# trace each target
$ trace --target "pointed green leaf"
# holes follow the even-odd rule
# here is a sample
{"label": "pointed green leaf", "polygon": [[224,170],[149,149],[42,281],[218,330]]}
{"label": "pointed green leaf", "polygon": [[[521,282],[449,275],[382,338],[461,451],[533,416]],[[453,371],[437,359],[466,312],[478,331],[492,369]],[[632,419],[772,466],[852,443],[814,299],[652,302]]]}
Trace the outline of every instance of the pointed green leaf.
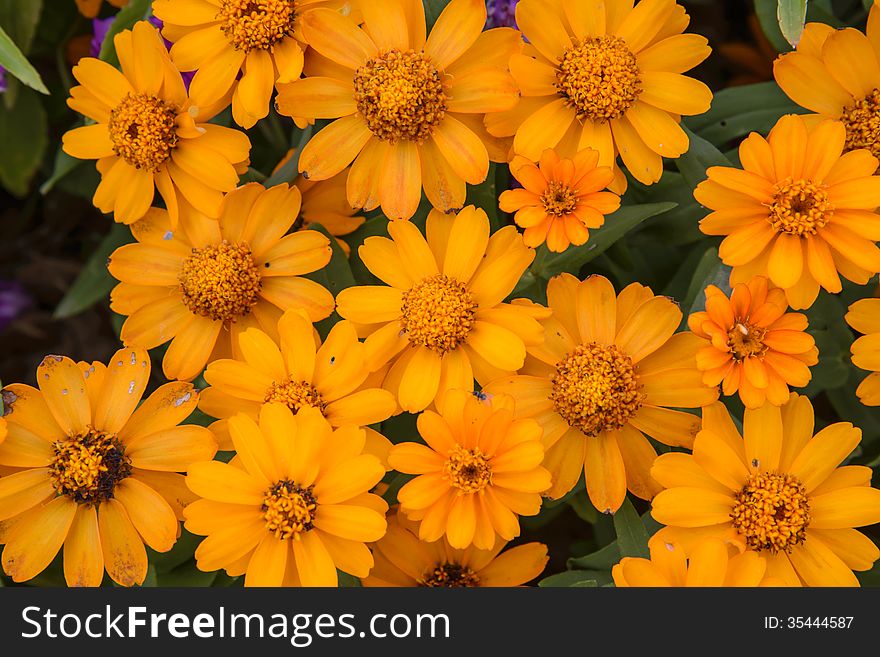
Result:
{"label": "pointed green leaf", "polygon": [[807,0],[778,0],[777,13],[777,19],[780,30],[788,43],[793,47],[797,46],[801,38],[805,25],[807,8]]}
{"label": "pointed green leaf", "polygon": [[623,504],[613,516],[614,525],[621,557],[640,557],[649,558],[648,543],[649,535],[644,524],[627,497]]}

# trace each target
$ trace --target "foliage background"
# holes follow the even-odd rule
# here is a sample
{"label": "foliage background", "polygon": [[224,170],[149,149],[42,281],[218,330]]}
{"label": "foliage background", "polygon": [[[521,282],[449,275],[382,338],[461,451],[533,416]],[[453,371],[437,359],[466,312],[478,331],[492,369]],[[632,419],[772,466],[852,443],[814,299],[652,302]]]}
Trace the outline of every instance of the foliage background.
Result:
{"label": "foliage background", "polygon": [[[106,269],[106,260],[115,247],[132,240],[129,230],[93,208],[90,200],[99,180],[92,162],[75,160],[60,151],[60,135],[82,121],[64,103],[72,85],[71,66],[88,52],[93,24],[79,14],[73,0],[0,0],[0,26],[36,69],[29,88],[8,74],[6,91],[0,97],[0,380],[34,383],[35,366],[46,353],[63,353],[77,360],[106,360],[118,347],[121,318],[108,309],[109,292],[114,283]],[[772,62],[778,53],[792,49],[785,37],[795,38],[805,19],[864,29],[869,0],[681,0],[691,17],[690,31],[707,36],[714,54],[691,74],[709,84],[716,95],[710,112],[683,120],[692,142],[688,153],[667,165],[661,183],[647,188],[631,180],[621,208],[581,247],[552,255],[542,247],[513,294],[543,302],[547,279],[565,270],[582,277],[596,272],[608,276],[618,289],[636,280],[679,301],[685,317],[704,306],[703,288],[710,283],[726,289],[728,272],[717,256],[718,239],[700,234],[697,221],[707,213],[691,196],[709,165],[737,163],[736,144],[752,130],[765,134],[782,114],[801,112],[772,81]],[[656,527],[644,502],[626,503],[613,518],[597,512],[589,502],[582,482],[564,499],[546,504],[539,517],[522,519],[523,535],[517,542],[540,540],[549,546],[551,558],[541,586],[600,586],[610,583],[610,567],[622,556],[646,556],[646,539]],[[866,373],[851,366],[849,348],[855,336],[842,319],[848,305],[862,296],[879,296],[876,277],[865,289],[847,283],[839,296],[823,293],[807,313],[821,356],[807,391],[817,412],[817,428],[842,419],[862,428],[863,441],[851,462],[880,467],[880,411],[861,406],[854,391]],[[314,131],[301,131],[273,112],[248,133],[253,145],[251,170],[242,178],[270,184],[290,181],[296,169],[295,157],[273,175],[271,171],[292,147],[301,147]],[[173,550],[164,554],[150,553],[150,570],[145,585],[182,586],[241,585],[224,574],[198,572],[191,556],[199,539],[185,532]],[[363,226],[345,238],[353,249],[350,261],[335,244],[331,265],[314,276],[334,293],[350,285],[376,283],[357,255],[357,247],[367,236],[385,234],[386,218],[372,212]],[[493,165],[485,184],[468,189],[468,200],[487,211],[494,229],[513,220],[497,209],[497,195],[510,185],[507,167]],[[133,0],[115,17],[99,56],[115,64],[112,35],[149,16],[150,0]],[[405,413],[382,424],[381,431],[396,443],[415,437],[415,417]],[[63,585],[60,563],[56,563],[27,585]],[[438,16],[447,0],[424,0],[429,24]],[[161,384],[161,347],[153,355],[153,388]],[[864,585],[880,585],[880,568],[858,575]],[[386,497],[391,502],[406,476],[393,474]],[[425,200],[413,220],[422,228],[430,206]],[[739,399],[724,399],[736,417],[742,415]],[[112,16],[115,9],[105,4],[101,17]],[[325,335],[335,316],[318,326]],[[229,125],[228,110],[214,121]],[[866,531],[877,542],[880,534],[876,526]],[[206,425],[210,420],[202,415],[189,420]],[[0,37],[0,58],[7,46]],[[2,574],[0,584],[12,585]]]}

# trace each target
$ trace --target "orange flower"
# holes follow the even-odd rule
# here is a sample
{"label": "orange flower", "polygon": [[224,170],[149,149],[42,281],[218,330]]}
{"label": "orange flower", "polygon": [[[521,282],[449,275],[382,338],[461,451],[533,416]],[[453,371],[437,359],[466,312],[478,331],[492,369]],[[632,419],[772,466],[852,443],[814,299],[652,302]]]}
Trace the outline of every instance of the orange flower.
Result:
{"label": "orange flower", "polygon": [[697,367],[704,372],[703,381],[711,387],[721,383],[725,396],[738,392],[746,408],[758,408],[767,400],[777,406],[787,403],[789,396],[789,386],[803,387],[809,383],[811,376],[808,366],[818,363],[818,352],[813,337],[804,332],[808,325],[806,316],[800,313],[786,313],[785,292],[779,288],[769,289],[766,277],[756,277],[747,283],[741,283],[735,287],[729,299],[720,288],[713,286],[706,287],[706,311],[692,313],[688,319],[690,330],[711,343],[697,352]]}
{"label": "orange flower", "polygon": [[861,299],[851,305],[845,317],[848,324],[857,331],[864,334],[853,343],[851,348],[853,365],[872,372],[860,384],[857,390],[857,394],[862,403],[869,406],[880,406],[880,298]]}
{"label": "orange flower", "polygon": [[505,212],[516,212],[514,219],[517,225],[525,229],[523,242],[530,247],[536,247],[545,241],[551,251],[562,252],[571,244],[578,246],[587,242],[590,228],[600,228],[603,224],[606,216],[620,207],[620,196],[603,190],[614,180],[610,167],[597,167],[600,154],[589,148],[579,152],[571,159],[563,159],[551,148],[542,153],[539,167],[522,156],[515,156],[510,165],[511,174],[524,188],[504,191],[499,198],[499,208]]}

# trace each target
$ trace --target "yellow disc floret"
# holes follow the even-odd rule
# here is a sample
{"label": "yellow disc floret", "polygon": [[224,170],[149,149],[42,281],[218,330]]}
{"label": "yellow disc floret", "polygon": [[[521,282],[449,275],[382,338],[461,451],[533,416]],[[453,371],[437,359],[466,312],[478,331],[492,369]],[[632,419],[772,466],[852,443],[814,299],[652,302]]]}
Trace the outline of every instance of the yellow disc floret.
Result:
{"label": "yellow disc floret", "polygon": [[846,134],[845,151],[849,151],[864,148],[870,150],[874,156],[880,157],[880,90],[874,89],[870,94],[844,109],[844,113],[840,118],[846,128]]}
{"label": "yellow disc floret", "polygon": [[768,219],[776,231],[801,236],[814,234],[828,223],[833,213],[833,208],[825,191],[810,180],[788,178],[777,184],[769,209]]}
{"label": "yellow disc floret", "polygon": [[744,321],[737,321],[733,327],[728,331],[728,346],[735,360],[740,361],[750,357],[758,357],[762,356],[767,352],[768,348],[763,341],[767,331],[766,329],[749,323]]}
{"label": "yellow disc floret", "polygon": [[459,490],[461,494],[475,493],[481,491],[492,482],[492,469],[488,458],[478,449],[467,449],[457,444],[449,455],[444,467],[445,474],[449,479],[451,485]]}
{"label": "yellow disc floret", "polygon": [[442,82],[442,75],[424,52],[392,50],[368,61],[356,71],[354,81],[354,95],[358,111],[363,115],[369,128],[378,138],[393,143],[403,139],[420,144],[427,140],[445,115],[447,95]]}
{"label": "yellow disc floret", "polygon": [[304,381],[296,381],[291,378],[279,384],[274,382],[266,394],[264,402],[280,402],[284,404],[295,413],[306,407],[316,408],[323,413],[326,407],[326,403],[322,398],[315,387]]}
{"label": "yellow disc floret", "polygon": [[441,354],[455,349],[465,341],[475,322],[477,304],[464,284],[452,278],[440,274],[424,280],[403,293],[401,312],[402,329],[413,346],[424,346]]}
{"label": "yellow disc floret", "polygon": [[59,495],[65,495],[78,504],[95,505],[112,498],[117,484],[131,474],[131,461],[125,454],[124,448],[115,435],[89,428],[81,434],[55,442],[53,446],[54,456],[49,466],[49,471],[53,486]]}
{"label": "yellow disc floret", "polygon": [[546,190],[541,197],[541,202],[544,209],[547,214],[557,217],[567,216],[576,210],[578,202],[577,190],[573,190],[569,185],[556,181],[550,181]]}
{"label": "yellow disc floret", "polygon": [[479,577],[470,567],[456,563],[447,562],[425,573],[419,581],[419,585],[425,587],[441,587],[446,588],[475,587],[479,587]]}
{"label": "yellow disc floret", "polygon": [[266,492],[261,508],[266,525],[266,530],[282,541],[291,538],[298,540],[301,534],[313,529],[317,502],[310,486],[305,488],[294,482],[287,480],[281,480],[272,485]]}
{"label": "yellow disc floret", "polygon": [[194,250],[192,255],[184,261],[179,277],[183,302],[192,313],[225,322],[248,314],[257,301],[261,286],[261,277],[249,246],[243,243],[231,244],[225,242]]}
{"label": "yellow disc floret", "polygon": [[555,374],[551,377],[552,387],[550,397],[557,411],[571,426],[576,427],[589,436],[594,436],[605,430],[618,430],[632,418],[641,406],[644,396],[640,391],[632,360],[615,345],[602,345],[592,342],[577,346],[573,352],[557,363]]}
{"label": "yellow disc floret", "polygon": [[179,109],[172,104],[153,95],[128,93],[116,107],[111,110],[108,127],[114,153],[131,166],[154,173],[169,157],[179,140],[176,130],[176,119]]}
{"label": "yellow disc floret", "polygon": [[603,122],[621,117],[634,104],[641,92],[640,73],[635,56],[623,40],[619,37],[606,35],[576,43],[564,51],[557,68],[555,85],[559,93],[575,111],[580,120],[587,119],[597,122]]}
{"label": "yellow disc floret", "polygon": [[792,548],[805,540],[807,527],[810,522],[809,500],[804,485],[793,475],[774,473],[757,473],[750,476],[742,490],[736,494],[736,502],[731,513],[732,525],[744,536],[749,547],[755,551],[767,550],[774,554],[781,551],[790,552]]}
{"label": "yellow disc floret", "polygon": [[256,49],[271,50],[275,44],[294,32],[296,14],[294,0],[221,0],[217,19],[221,21],[220,28],[234,49],[246,52]]}

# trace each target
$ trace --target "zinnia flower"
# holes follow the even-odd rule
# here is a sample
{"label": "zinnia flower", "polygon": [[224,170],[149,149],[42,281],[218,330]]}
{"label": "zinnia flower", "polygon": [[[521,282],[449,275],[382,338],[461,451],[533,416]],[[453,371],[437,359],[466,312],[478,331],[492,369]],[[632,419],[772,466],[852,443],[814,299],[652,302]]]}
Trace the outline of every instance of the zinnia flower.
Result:
{"label": "zinnia flower", "polygon": [[285,309],[303,309],[312,321],[323,319],[333,311],[333,297],[327,289],[301,275],[318,270],[330,261],[331,251],[327,237],[313,230],[286,235],[300,208],[299,190],[280,185],[267,189],[254,182],[228,193],[221,208],[219,223],[194,212],[181,213],[179,230],[173,230],[167,212],[155,208],[131,228],[137,243],[122,246],[112,254],[107,268],[120,282],[111,293],[111,309],[128,317],[120,330],[123,343],[151,348],[171,341],[162,363],[167,378],[193,379],[211,359],[240,356],[238,336],[250,327],[257,327],[276,338],[278,321]]}
{"label": "zinnia flower", "polygon": [[364,587],[440,587],[449,588],[472,587],[508,587],[519,586],[538,577],[543,571],[548,560],[547,548],[544,544],[532,542],[504,550],[508,542],[499,540],[492,549],[482,550],[473,546],[463,549],[453,548],[445,538],[431,543],[418,539],[418,525],[393,509],[388,516],[388,529],[386,535],[372,547],[376,566],[362,582]]}
{"label": "zinnia flower", "polygon": [[852,528],[880,522],[880,491],[870,487],[871,469],[857,465],[839,466],[859,444],[862,431],[845,422],[834,423],[813,436],[814,411],[808,398],[792,393],[789,402],[780,408],[767,403],[757,410],[745,410],[742,436],[724,406],[719,403],[703,410],[702,428],[694,443],[693,454],[671,453],[659,456],[650,473],[666,488],[653,499],[652,516],[667,527],[657,532],[658,540],[682,544],[686,550],[703,537],[714,536],[766,557],[768,574],[791,586],[859,586],[853,571],[870,571],[880,552],[871,539]]}
{"label": "zinnia flower", "polygon": [[486,144],[460,117],[508,109],[517,101],[517,87],[506,68],[494,64],[498,43],[494,29],[482,34],[487,9],[481,0],[452,0],[444,9],[426,40],[423,5],[405,0],[370,0],[359,5],[365,19],[363,29],[350,19],[328,9],[313,9],[302,18],[302,31],[310,47],[306,62],[307,78],[279,86],[277,106],[281,114],[334,120],[309,140],[300,157],[298,170],[311,180],[322,180],[332,177],[354,161],[346,183],[351,206],[370,210],[380,205],[390,219],[408,219],[417,211],[423,185],[431,204],[446,212],[460,209],[465,201],[465,183],[480,184],[487,176],[489,160]]}
{"label": "zinnia flower", "polygon": [[206,537],[194,552],[198,567],[207,572],[223,568],[232,576],[245,575],[245,586],[337,586],[337,568],[356,577],[366,577],[373,565],[373,557],[364,543],[377,541],[385,534],[387,505],[380,497],[368,492],[386,473],[376,457],[364,453],[365,432],[352,425],[334,430],[316,409],[304,409],[295,416],[284,404],[269,403],[260,410],[259,424],[243,414],[230,419],[230,431],[238,456],[235,463],[208,461],[191,465],[185,482],[202,499],[192,503],[184,510],[186,529]]}
{"label": "zinnia flower", "polygon": [[539,167],[522,156],[515,156],[510,165],[511,174],[524,188],[503,191],[499,198],[499,208],[505,212],[513,213],[516,224],[524,229],[524,242],[527,246],[536,247],[545,242],[550,251],[562,252],[571,244],[579,246],[587,242],[590,228],[599,228],[604,224],[605,216],[620,208],[619,195],[603,190],[613,181],[613,173],[609,167],[597,167],[599,152],[592,149],[583,149],[571,159],[560,158],[554,150],[548,149],[542,153]]}
{"label": "zinnia flower", "polygon": [[756,553],[751,551],[730,555],[730,547],[720,539],[710,537],[696,544],[688,558],[681,546],[656,539],[649,541],[650,559],[625,557],[611,569],[615,587],[751,587],[784,585],[779,579],[765,576],[767,568],[766,561]]}
{"label": "zinnia flower", "polygon": [[818,363],[818,350],[813,337],[805,332],[808,326],[807,317],[800,313],[786,313],[787,307],[784,291],[778,288],[768,289],[767,278],[757,277],[746,283],[737,284],[729,299],[723,291],[713,285],[706,287],[706,310],[691,314],[688,320],[689,329],[710,343],[698,351],[696,358],[697,366],[703,373],[704,383],[711,386],[722,384],[723,394],[730,395],[738,393],[746,408],[758,408],[767,400],[778,407],[789,400],[789,386],[806,387],[811,377],[809,366]]}
{"label": "zinnia flower", "polygon": [[676,333],[683,313],[670,298],[654,295],[651,289],[634,282],[617,295],[609,279],[594,275],[583,281],[564,273],[548,282],[547,295],[552,316],[541,320],[548,337],[543,345],[529,347],[529,357],[520,374],[501,378],[484,387],[486,394],[508,393],[516,399],[515,416],[535,418],[544,429],[545,465],[553,475],[553,485],[546,494],[556,500],[572,489],[583,471],[589,496],[596,509],[613,514],[623,502],[627,489],[640,498],[649,499],[661,489],[648,473],[657,453],[644,434],[670,446],[690,446],[699,425],[699,417],[672,408],[699,408],[717,400],[717,390],[704,384],[694,358],[703,341],[690,332]]}
{"label": "zinnia flower", "polygon": [[853,342],[851,349],[853,365],[872,372],[860,384],[856,392],[863,404],[870,406],[880,406],[880,299],[871,298],[859,300],[850,306],[845,318],[848,324],[854,329],[864,335]]}
{"label": "zinnia flower", "polygon": [[99,586],[105,570],[114,582],[127,587],[143,583],[148,567],[145,544],[160,553],[171,549],[179,535],[182,506],[190,499],[181,475],[193,462],[213,458],[218,446],[209,430],[199,426],[177,426],[195,409],[199,393],[188,383],[176,382],[163,385],[139,405],[152,368],[146,350],[127,348],[117,351],[106,366],[100,363],[75,363],[67,357],[46,356],[36,371],[39,390],[23,384],[10,384],[2,391],[9,436],[0,445],[0,465],[13,467],[16,471],[0,479],[0,514],[3,570],[17,583],[31,579],[47,568],[63,545],[63,573],[69,586]]}
{"label": "zinnia flower", "polygon": [[824,23],[810,23],[806,25],[795,52],[782,54],[773,64],[774,76],[781,89],[796,103],[817,114],[809,119],[823,118],[839,120],[846,126],[845,151],[865,148],[880,158],[880,29],[880,8],[875,0],[869,12],[866,35],[853,28],[837,29]]}
{"label": "zinnia flower", "polygon": [[522,101],[512,109],[485,117],[489,132],[497,136],[515,135],[514,151],[536,162],[545,148],[555,148],[562,157],[571,157],[587,146],[600,152],[599,165],[615,169],[614,191],[623,193],[627,181],[615,163],[618,154],[634,178],[648,185],[661,179],[663,157],[677,158],[688,150],[689,140],[679,124],[681,115],[698,115],[708,110],[713,94],[704,84],[682,74],[706,59],[711,52],[703,36],[682,33],[690,21],[683,8],[672,0],[643,0],[634,6],[625,2],[585,2],[581,0],[521,0],[516,7],[516,22],[532,47],[510,59],[510,71],[521,89]]}
{"label": "zinnia flower", "polygon": [[300,26],[304,13],[315,7],[327,7],[347,13],[351,12],[351,2],[347,0],[153,0],[153,13],[165,23],[161,33],[174,44],[170,51],[172,59],[180,71],[196,71],[190,90],[196,105],[224,102],[228,106],[231,97],[233,118],[241,127],[250,128],[268,114],[272,94],[276,83],[293,82],[302,74],[304,46]]}
{"label": "zinnia flower", "polygon": [[363,263],[386,285],[349,287],[338,294],[338,313],[358,326],[360,336],[366,338],[368,365],[373,372],[391,363],[382,385],[395,395],[401,407],[408,412],[420,412],[451,388],[472,390],[474,379],[483,384],[501,375],[517,371],[524,362],[527,346],[543,342],[543,330],[526,307],[503,303],[535,256],[533,250],[526,248],[514,226],[507,226],[491,235],[486,213],[469,206],[453,217],[434,210],[427,219],[426,238],[410,222],[390,222],[387,227],[392,239],[369,236],[358,251]]}
{"label": "zinnia flower", "polygon": [[82,58],[73,69],[73,76],[83,85],[72,88],[68,106],[97,123],[68,131],[63,137],[63,150],[71,156],[82,159],[96,159],[101,178],[92,201],[102,212],[113,213],[116,221],[129,224],[141,219],[153,203],[155,189],[162,197],[175,227],[181,203],[187,202],[207,216],[216,218],[224,193],[236,188],[240,174],[247,170],[250,142],[244,133],[208,122],[223,106],[196,106],[190,100],[180,74],[171,62],[158,31],[147,22],[143,21],[115,36],[114,42],[122,67],[121,72],[103,61],[91,57]]}
{"label": "zinnia flower", "polygon": [[841,292],[840,275],[862,286],[880,269],[880,251],[874,243],[880,236],[880,217],[873,212],[880,204],[880,176],[874,176],[879,161],[866,150],[861,149],[841,155],[846,137],[843,123],[825,120],[810,130],[801,115],[786,115],[779,120],[766,139],[754,132],[740,144],[739,151],[743,169],[728,167],[709,167],[708,178],[697,186],[693,195],[699,202],[713,211],[700,222],[700,228],[705,234],[726,236],[719,247],[719,255],[725,264],[732,266],[731,285],[746,282],[756,275],[767,275],[774,285],[784,289],[788,303],[794,309],[809,308],[816,299],[820,286],[830,292]]}
{"label": "zinnia flower", "polygon": [[427,409],[417,419],[418,430],[427,445],[410,442],[397,444],[392,447],[388,457],[391,467],[403,473],[418,475],[397,492],[401,511],[412,520],[419,520],[419,538],[432,543],[444,536],[453,548],[463,549],[473,544],[478,549],[491,550],[499,540],[509,541],[520,534],[518,516],[535,516],[541,508],[541,493],[551,487],[550,473],[540,465],[544,456],[541,427],[532,419],[514,420],[512,399],[505,395],[486,397],[481,393],[454,390],[449,392],[437,405],[439,413]]}
{"label": "zinnia flower", "polygon": [[[358,340],[354,327],[347,321],[336,322],[322,345],[312,325],[303,311],[286,311],[277,324],[278,344],[261,329],[250,328],[238,335],[240,359],[215,359],[207,367],[203,377],[211,386],[202,392],[199,408],[215,418],[224,418],[211,426],[223,449],[232,449],[226,419],[241,412],[255,419],[262,405],[269,402],[282,402],[295,413],[306,407],[317,408],[333,427],[374,424],[385,420],[395,412],[397,407],[394,397],[386,390],[364,386],[370,372],[366,365],[365,348]],[[379,448],[379,453],[387,453],[388,441],[374,431],[368,429],[368,443]]]}

